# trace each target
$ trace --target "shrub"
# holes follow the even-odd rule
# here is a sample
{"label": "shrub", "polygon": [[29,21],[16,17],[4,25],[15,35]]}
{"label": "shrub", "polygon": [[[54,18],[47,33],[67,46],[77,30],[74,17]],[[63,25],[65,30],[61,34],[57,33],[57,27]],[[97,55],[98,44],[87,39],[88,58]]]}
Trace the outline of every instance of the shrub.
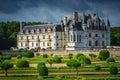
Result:
{"label": "shrub", "polygon": [[40,53],[36,53],[36,56],[40,56]]}
{"label": "shrub", "polygon": [[5,55],[7,56],[3,56],[6,61],[6,59],[10,60],[12,58],[11,55]]}
{"label": "shrub", "polygon": [[34,53],[30,50],[28,50],[25,54],[26,57],[30,58],[34,57]]}
{"label": "shrub", "polygon": [[111,66],[109,71],[111,75],[112,74],[118,74],[118,68],[117,67]]}
{"label": "shrub", "polygon": [[92,53],[88,55],[92,58],[94,58],[98,57],[94,54]]}
{"label": "shrub", "polygon": [[21,59],[22,57],[22,55],[17,55],[17,59]]}
{"label": "shrub", "polygon": [[69,59],[72,59],[73,55],[72,53],[69,53],[68,56]]}
{"label": "shrub", "polygon": [[78,59],[79,56],[85,56],[81,53],[79,53],[76,55],[76,59]]}
{"label": "shrub", "polygon": [[25,68],[29,67],[29,62],[25,60],[18,60],[16,66],[16,67],[21,68]]}
{"label": "shrub", "polygon": [[43,54],[43,58],[48,58],[48,55],[47,54]]}
{"label": "shrub", "polygon": [[61,63],[62,62],[61,58],[62,59],[61,57],[56,57],[58,56],[54,57],[53,61],[56,63]]}
{"label": "shrub", "polygon": [[40,76],[48,76],[48,70],[46,66],[45,67],[45,63],[41,62],[42,63],[38,63],[37,68],[38,72]]}
{"label": "shrub", "polygon": [[99,57],[97,57],[101,60],[106,60],[110,55],[109,51],[107,50],[101,50],[99,53]]}
{"label": "shrub", "polygon": [[101,70],[101,67],[97,65],[97,66],[94,67],[94,70],[99,71]]}
{"label": "shrub", "polygon": [[0,52],[0,55],[2,55],[2,52]]}
{"label": "shrub", "polygon": [[89,58],[85,58],[85,64],[91,64],[91,60]]}
{"label": "shrub", "polygon": [[38,67],[42,65],[43,66],[45,66],[45,63],[43,62],[39,62],[37,66]]}
{"label": "shrub", "polygon": [[111,57],[109,58],[107,58],[106,62],[107,60],[107,63],[111,62],[115,62],[115,59]]}
{"label": "shrub", "polygon": [[78,60],[81,64],[91,64],[91,60],[85,56],[80,56],[79,55]]}

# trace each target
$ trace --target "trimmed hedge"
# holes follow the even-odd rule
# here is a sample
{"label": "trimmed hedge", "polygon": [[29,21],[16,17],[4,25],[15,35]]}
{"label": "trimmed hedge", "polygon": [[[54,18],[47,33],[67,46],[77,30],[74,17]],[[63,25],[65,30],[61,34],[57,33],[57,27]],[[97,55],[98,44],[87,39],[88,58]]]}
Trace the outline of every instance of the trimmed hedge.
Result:
{"label": "trimmed hedge", "polygon": [[26,60],[18,60],[16,66],[16,67],[21,68],[28,68],[29,66],[29,62]]}

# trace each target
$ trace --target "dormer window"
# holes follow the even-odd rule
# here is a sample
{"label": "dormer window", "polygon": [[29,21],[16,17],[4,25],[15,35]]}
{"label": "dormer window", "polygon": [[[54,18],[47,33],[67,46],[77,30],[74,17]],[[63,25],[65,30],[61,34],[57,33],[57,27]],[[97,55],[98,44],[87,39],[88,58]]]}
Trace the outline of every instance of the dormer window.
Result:
{"label": "dormer window", "polygon": [[34,33],[34,29],[33,30],[32,28],[31,33]]}
{"label": "dormer window", "polygon": [[41,31],[38,29],[37,28],[36,33],[39,33]]}

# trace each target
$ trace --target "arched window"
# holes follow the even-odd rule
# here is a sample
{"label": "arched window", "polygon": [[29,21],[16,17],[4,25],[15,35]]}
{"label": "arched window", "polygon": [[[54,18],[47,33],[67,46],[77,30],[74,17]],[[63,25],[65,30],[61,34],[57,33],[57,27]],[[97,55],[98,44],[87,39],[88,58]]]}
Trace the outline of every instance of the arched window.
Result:
{"label": "arched window", "polygon": [[71,42],[72,40],[72,34],[71,36]]}
{"label": "arched window", "polygon": [[81,35],[79,35],[79,40],[81,43]]}
{"label": "arched window", "polygon": [[74,33],[74,40],[72,41],[75,41],[76,37]]}

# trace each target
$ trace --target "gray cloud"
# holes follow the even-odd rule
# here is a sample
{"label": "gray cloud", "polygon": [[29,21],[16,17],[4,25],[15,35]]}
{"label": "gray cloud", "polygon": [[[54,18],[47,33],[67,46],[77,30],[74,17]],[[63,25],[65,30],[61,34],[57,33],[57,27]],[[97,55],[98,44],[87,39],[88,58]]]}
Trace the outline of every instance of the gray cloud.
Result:
{"label": "gray cloud", "polygon": [[62,16],[63,17],[65,15],[69,16],[73,11],[76,11],[81,13],[85,12],[90,13],[94,12],[98,14],[100,17],[105,18],[108,16],[110,19],[112,25],[114,26],[118,26],[120,25],[119,21],[120,21],[119,15],[120,17],[120,9],[119,11],[120,5],[120,0],[88,0],[0,0],[0,21],[5,21],[10,20],[10,21],[14,20],[21,21],[42,21],[55,22],[59,22]]}

